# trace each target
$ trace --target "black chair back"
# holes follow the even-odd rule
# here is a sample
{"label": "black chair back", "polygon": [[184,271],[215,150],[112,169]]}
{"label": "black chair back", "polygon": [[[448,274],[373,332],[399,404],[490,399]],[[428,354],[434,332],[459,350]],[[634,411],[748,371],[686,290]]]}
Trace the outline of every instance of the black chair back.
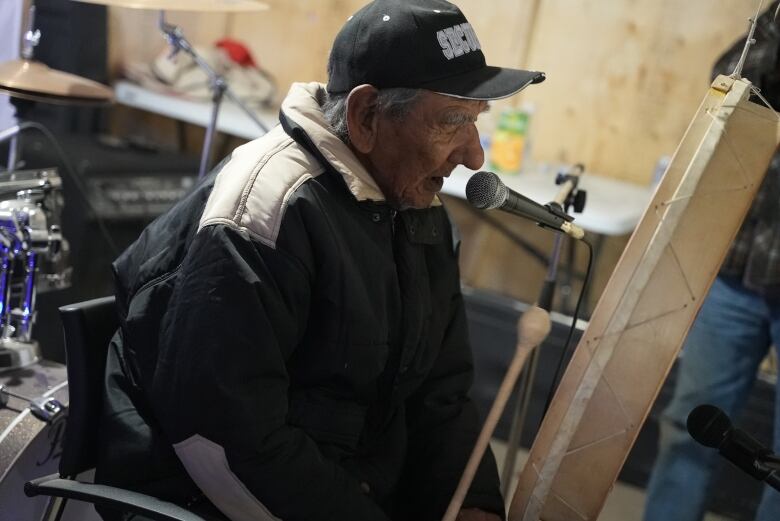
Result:
{"label": "black chair back", "polygon": [[65,430],[63,450],[59,468],[62,477],[74,477],[78,474],[95,467],[97,460],[99,414],[102,409],[104,376],[109,343],[119,324],[115,303],[115,297],[111,296],[78,303],[59,308],[64,330],[69,394],[68,417]]}

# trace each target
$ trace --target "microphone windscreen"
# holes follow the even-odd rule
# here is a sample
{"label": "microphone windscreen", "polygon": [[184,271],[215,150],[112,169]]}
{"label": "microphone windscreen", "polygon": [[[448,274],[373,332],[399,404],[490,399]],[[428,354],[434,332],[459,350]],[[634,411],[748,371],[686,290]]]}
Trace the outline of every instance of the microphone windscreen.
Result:
{"label": "microphone windscreen", "polygon": [[474,174],[467,183],[466,190],[466,197],[470,204],[479,209],[492,209],[500,207],[505,201],[507,196],[507,191],[506,187],[497,175],[491,172],[480,171]]}
{"label": "microphone windscreen", "polygon": [[725,413],[717,407],[712,405],[700,405],[692,410],[687,419],[687,429],[690,435],[699,443],[707,447],[718,448],[732,427],[731,421]]}

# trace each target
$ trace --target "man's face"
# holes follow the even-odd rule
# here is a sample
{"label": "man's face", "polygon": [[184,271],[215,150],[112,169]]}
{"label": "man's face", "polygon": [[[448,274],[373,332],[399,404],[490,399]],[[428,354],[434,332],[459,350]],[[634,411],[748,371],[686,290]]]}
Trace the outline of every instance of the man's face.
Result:
{"label": "man's face", "polygon": [[487,110],[487,102],[454,98],[422,90],[409,115],[404,118],[396,119],[386,115],[379,116],[376,145],[368,155],[371,173],[388,201],[400,208],[424,208],[430,205],[436,193],[442,188],[444,177],[448,176],[457,165],[462,164],[471,169],[478,169],[483,165],[484,156],[475,123],[479,114]]}

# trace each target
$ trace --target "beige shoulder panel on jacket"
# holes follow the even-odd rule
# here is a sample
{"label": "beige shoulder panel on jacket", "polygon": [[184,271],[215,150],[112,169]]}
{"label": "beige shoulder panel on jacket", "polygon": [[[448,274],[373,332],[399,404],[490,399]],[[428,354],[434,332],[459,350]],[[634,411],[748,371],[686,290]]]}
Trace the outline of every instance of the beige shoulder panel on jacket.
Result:
{"label": "beige shoulder panel on jacket", "polygon": [[281,221],[289,198],[302,183],[322,173],[324,169],[313,156],[303,150],[278,126],[265,135],[236,149],[231,159],[219,173],[213,190],[200,221],[199,229],[212,224],[224,224],[249,233],[271,247],[275,247]]}

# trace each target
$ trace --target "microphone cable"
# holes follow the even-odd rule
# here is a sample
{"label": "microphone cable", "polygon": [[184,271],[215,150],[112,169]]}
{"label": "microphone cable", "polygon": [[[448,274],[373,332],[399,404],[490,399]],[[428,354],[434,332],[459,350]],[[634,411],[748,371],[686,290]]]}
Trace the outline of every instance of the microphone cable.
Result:
{"label": "microphone cable", "polygon": [[[576,327],[581,307],[587,287],[591,283],[592,268],[594,255],[591,243],[587,235],[578,241],[587,245],[588,256],[587,267],[574,312],[571,325],[562,351],[555,370],[550,388],[547,395],[542,413],[542,420],[543,420],[550,406],[559,382],[564,365],[571,347],[573,337]],[[570,247],[574,247],[577,242],[572,242]]]}

